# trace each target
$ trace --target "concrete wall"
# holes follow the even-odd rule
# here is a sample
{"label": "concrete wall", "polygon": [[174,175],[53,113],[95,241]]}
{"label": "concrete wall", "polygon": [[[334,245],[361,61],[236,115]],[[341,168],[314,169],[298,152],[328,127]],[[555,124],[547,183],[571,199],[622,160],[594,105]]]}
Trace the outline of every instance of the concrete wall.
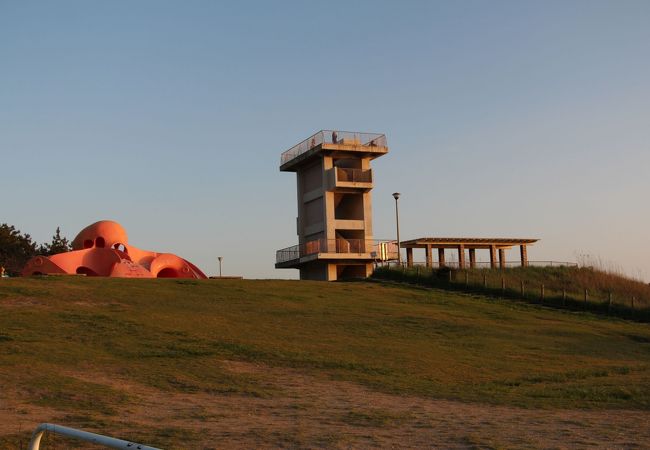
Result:
{"label": "concrete wall", "polygon": [[[366,170],[370,169],[370,157],[352,155],[345,153],[316,154],[310,162],[297,169],[297,193],[298,207],[297,230],[300,245],[318,239],[334,240],[339,239],[352,239],[373,240],[372,221],[372,208],[370,188],[354,188],[338,189],[332,184],[331,168],[336,167]],[[333,260],[321,260],[308,263],[300,267],[300,278],[315,280],[336,280],[342,277],[366,277],[372,273],[372,262],[360,260],[358,264]]]}

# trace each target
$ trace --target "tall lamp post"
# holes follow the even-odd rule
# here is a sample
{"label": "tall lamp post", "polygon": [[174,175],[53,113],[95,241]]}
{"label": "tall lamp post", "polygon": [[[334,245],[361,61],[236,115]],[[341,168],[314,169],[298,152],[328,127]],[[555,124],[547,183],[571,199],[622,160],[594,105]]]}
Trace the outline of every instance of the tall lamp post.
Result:
{"label": "tall lamp post", "polygon": [[396,221],[397,239],[398,259],[398,263],[401,267],[401,257],[400,244],[399,223],[398,201],[398,200],[400,196],[400,192],[396,192],[392,194],[395,200]]}
{"label": "tall lamp post", "polygon": [[219,268],[219,276],[221,279],[222,275],[222,261],[223,257],[222,256],[218,256]]}

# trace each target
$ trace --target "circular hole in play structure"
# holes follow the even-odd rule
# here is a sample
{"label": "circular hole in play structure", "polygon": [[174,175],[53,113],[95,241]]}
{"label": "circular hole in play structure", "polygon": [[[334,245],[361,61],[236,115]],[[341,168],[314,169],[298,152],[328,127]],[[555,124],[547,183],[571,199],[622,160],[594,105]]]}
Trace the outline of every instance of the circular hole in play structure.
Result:
{"label": "circular hole in play structure", "polygon": [[158,272],[157,277],[160,278],[174,278],[179,276],[179,274],[178,270],[169,267],[163,269]]}
{"label": "circular hole in play structure", "polygon": [[81,266],[76,269],[76,274],[84,275],[89,276],[98,276],[98,274],[96,272],[89,268],[84,266]]}
{"label": "circular hole in play structure", "polygon": [[126,246],[124,244],[120,243],[116,243],[111,247],[114,249],[124,253],[128,254],[128,250]]}

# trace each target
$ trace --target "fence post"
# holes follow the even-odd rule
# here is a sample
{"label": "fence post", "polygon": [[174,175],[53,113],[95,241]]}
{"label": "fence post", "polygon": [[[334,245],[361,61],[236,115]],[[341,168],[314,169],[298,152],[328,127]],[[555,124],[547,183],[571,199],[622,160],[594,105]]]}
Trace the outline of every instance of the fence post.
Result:
{"label": "fence post", "polygon": [[586,306],[588,299],[588,291],[585,287],[584,292],[584,300],[585,306]]}
{"label": "fence post", "polygon": [[525,285],[523,279],[520,284],[521,284],[521,294],[522,298],[525,298]]}
{"label": "fence post", "polygon": [[419,283],[420,279],[420,266],[418,266],[420,265],[416,266],[416,278]]}
{"label": "fence post", "polygon": [[611,310],[612,302],[612,295],[611,291],[609,292],[608,293],[608,314]]}
{"label": "fence post", "polygon": [[448,280],[451,285],[452,282],[452,272],[450,269],[448,275]]}
{"label": "fence post", "polygon": [[485,273],[483,275],[483,284],[484,288],[487,288],[487,277]]}
{"label": "fence post", "polygon": [[545,302],[544,301],[545,293],[544,285],[542,282],[541,287],[541,292],[540,290],[541,298],[541,303]]}
{"label": "fence post", "polygon": [[631,309],[635,309],[634,308],[635,297],[633,295],[631,303]]}
{"label": "fence post", "polygon": [[563,297],[563,306],[566,306],[566,288],[563,287],[562,295]]}
{"label": "fence post", "polygon": [[502,275],[501,281],[502,295],[505,294],[505,287],[506,287],[505,283],[505,279]]}
{"label": "fence post", "polygon": [[467,270],[465,273],[465,286],[468,287],[469,285],[469,273]]}

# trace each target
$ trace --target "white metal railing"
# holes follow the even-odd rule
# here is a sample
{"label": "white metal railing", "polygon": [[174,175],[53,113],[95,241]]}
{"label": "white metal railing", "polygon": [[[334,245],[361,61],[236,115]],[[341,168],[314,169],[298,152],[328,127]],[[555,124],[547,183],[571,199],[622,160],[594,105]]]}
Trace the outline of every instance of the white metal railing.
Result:
{"label": "white metal railing", "polygon": [[360,239],[340,239],[317,239],[289,247],[276,251],[276,263],[283,263],[289,261],[297,260],[304,256],[321,253],[353,254],[358,255],[368,253],[373,259],[385,261],[397,258],[397,244],[393,241],[366,240]]}
{"label": "white metal railing", "polygon": [[47,432],[55,433],[72,438],[115,449],[138,450],[162,450],[154,447],[101,435],[63,426],[47,423],[42,423],[36,429],[33,434],[29,445],[28,450],[39,450],[42,437]]}
{"label": "white metal railing", "polygon": [[387,147],[385,135],[377,133],[367,133],[353,132],[334,130],[321,130],[288,150],[282,153],[281,158],[281,165],[297,157],[315,147],[324,144],[333,144],[340,145],[351,144],[370,147],[368,148],[379,147]]}

